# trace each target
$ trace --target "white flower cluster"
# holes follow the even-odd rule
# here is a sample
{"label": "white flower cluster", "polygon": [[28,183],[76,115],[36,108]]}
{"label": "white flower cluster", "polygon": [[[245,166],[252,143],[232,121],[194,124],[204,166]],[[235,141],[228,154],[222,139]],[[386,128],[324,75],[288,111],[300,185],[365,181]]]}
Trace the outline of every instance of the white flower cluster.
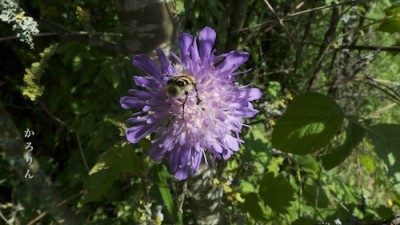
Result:
{"label": "white flower cluster", "polygon": [[12,24],[12,29],[17,32],[17,38],[22,42],[24,42],[29,45],[32,49],[34,48],[32,35],[33,36],[39,33],[38,26],[37,22],[35,22],[32,17],[24,16],[24,11],[20,8],[15,0],[0,0],[0,20],[7,23]]}

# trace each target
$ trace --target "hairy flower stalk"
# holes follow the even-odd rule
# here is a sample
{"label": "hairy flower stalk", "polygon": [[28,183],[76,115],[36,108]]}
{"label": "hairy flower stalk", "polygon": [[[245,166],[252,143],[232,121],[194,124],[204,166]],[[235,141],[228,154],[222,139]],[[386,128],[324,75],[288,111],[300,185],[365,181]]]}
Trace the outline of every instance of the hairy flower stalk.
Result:
{"label": "hairy flower stalk", "polygon": [[213,160],[230,158],[233,153],[239,150],[239,146],[243,141],[238,137],[243,125],[243,119],[253,117],[258,111],[254,109],[250,102],[261,97],[260,89],[240,86],[235,82],[237,76],[243,73],[235,71],[248,59],[249,53],[242,51],[234,51],[216,56],[213,47],[216,36],[215,30],[205,27],[199,34],[198,39],[186,33],[179,35],[180,57],[172,53],[174,64],[169,60],[161,49],[157,49],[157,54],[160,67],[146,55],[137,55],[133,60],[133,64],[149,75],[145,77],[135,76],[134,82],[138,88],[128,90],[129,95],[120,99],[121,106],[125,109],[139,109],[127,121],[133,125],[126,130],[126,135],[129,142],[134,143],[154,132],[156,138],[152,143],[149,156],[156,162],[168,157],[171,170],[179,180],[187,179],[190,175],[197,172],[202,161],[207,162],[206,152],[210,152]]}

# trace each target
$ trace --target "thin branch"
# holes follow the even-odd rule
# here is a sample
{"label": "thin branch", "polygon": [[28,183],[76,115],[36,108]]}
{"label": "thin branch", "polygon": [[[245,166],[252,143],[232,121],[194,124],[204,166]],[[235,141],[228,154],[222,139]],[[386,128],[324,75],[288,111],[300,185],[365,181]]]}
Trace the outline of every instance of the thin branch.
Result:
{"label": "thin branch", "polygon": [[328,48],[329,50],[330,45],[335,39],[336,35],[336,31],[339,24],[341,12],[341,9],[337,7],[332,8],[332,12],[329,26],[325,33],[323,42],[321,44],[317,58],[316,57],[317,61],[316,66],[312,75],[308,80],[306,89],[309,90],[313,89],[314,82],[318,79],[320,71],[322,70],[324,62],[323,59],[325,58],[327,51]]}
{"label": "thin branch", "polygon": [[47,108],[43,103],[44,102],[40,102],[40,105],[43,110],[52,118],[57,122],[71,130],[74,133],[77,140],[78,147],[82,160],[87,171],[88,173],[89,171],[89,167],[85,156],[83,151],[81,143],[80,138],[76,129],[63,121],[50,112]]}
{"label": "thin branch", "polygon": [[301,11],[289,14],[284,17],[287,18],[294,17],[296,16],[312,12],[329,8],[332,8],[337,6],[351,4],[355,4],[356,2],[356,0],[351,0],[353,1],[350,1],[334,4],[322,6],[317,7]]}
{"label": "thin branch", "polygon": [[[78,31],[74,31],[76,32],[71,32],[63,34],[62,34],[55,32],[44,32],[33,35],[34,37],[38,37],[57,36],[100,36],[117,36],[121,37],[122,35],[121,33],[105,32],[96,32]],[[16,39],[19,38],[15,35],[11,35],[11,36],[0,37],[0,42]]]}
{"label": "thin branch", "polygon": [[400,104],[400,100],[398,96],[394,95],[388,91],[381,87],[377,85],[370,82],[367,82],[367,84],[381,91],[392,98],[392,100],[396,102],[398,104]]}
{"label": "thin branch", "polygon": [[[64,200],[58,204],[57,203],[57,207],[59,207],[65,204],[71,200],[83,194],[83,191],[81,191],[68,198]],[[33,225],[39,221],[45,216],[49,213],[46,212],[44,212],[40,214],[29,222],[27,225]]]}
{"label": "thin branch", "polygon": [[339,49],[347,49],[352,51],[353,50],[365,50],[382,51],[396,52],[400,51],[400,46],[375,46],[357,45],[342,45],[336,48]]}
{"label": "thin branch", "polygon": [[114,44],[100,39],[99,37],[105,34],[113,34],[117,35],[116,33],[112,33],[90,32],[87,33],[83,32],[72,32],[65,29],[56,25],[43,21],[38,21],[40,28],[46,30],[50,31],[49,35],[55,33],[63,39],[70,41],[76,41],[81,42],[88,45],[93,46],[99,47],[109,51],[126,55],[133,55],[138,53],[136,52],[132,52],[125,48],[120,44]]}
{"label": "thin branch", "polygon": [[287,34],[289,38],[295,45],[297,49],[301,49],[300,48],[299,44],[295,41],[291,34],[284,24],[282,19],[278,16],[273,8],[269,3],[268,0],[264,0],[264,1],[266,4],[268,8],[274,15]]}
{"label": "thin branch", "polygon": [[[314,12],[320,10],[327,9],[339,6],[342,5],[353,4],[357,1],[352,0],[354,1],[349,1],[341,3],[335,4],[326,5],[313,8],[302,11],[297,12],[288,14],[282,17],[280,17],[282,21],[286,21],[292,19],[293,19],[298,16],[301,15],[308,13]],[[272,19],[270,19],[256,25],[252,27],[247,27],[240,30],[240,31],[244,31],[257,28],[262,27],[270,23],[272,23],[276,22],[276,18]]]}

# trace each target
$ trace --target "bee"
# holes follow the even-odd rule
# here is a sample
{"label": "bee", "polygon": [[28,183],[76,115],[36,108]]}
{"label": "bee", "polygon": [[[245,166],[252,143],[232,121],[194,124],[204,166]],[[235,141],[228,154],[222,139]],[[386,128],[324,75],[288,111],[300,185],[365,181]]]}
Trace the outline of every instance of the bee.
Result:
{"label": "bee", "polygon": [[180,96],[184,94],[185,98],[182,104],[183,112],[183,117],[184,119],[185,105],[185,104],[191,91],[196,91],[197,105],[199,105],[201,101],[198,95],[197,87],[196,84],[195,79],[193,76],[186,74],[180,74],[180,75],[173,77],[167,81],[167,86],[166,91],[168,96],[171,97],[176,97]]}

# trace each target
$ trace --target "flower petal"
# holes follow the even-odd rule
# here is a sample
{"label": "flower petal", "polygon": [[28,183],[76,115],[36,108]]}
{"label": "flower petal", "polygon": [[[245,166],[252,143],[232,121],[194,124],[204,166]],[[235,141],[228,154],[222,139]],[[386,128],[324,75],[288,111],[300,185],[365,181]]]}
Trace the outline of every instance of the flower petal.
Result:
{"label": "flower petal", "polygon": [[140,100],[138,99],[133,97],[125,96],[120,99],[120,103],[122,107],[122,108],[126,109],[139,108],[143,107],[145,104],[146,103],[142,100]]}
{"label": "flower petal", "polygon": [[206,27],[200,31],[199,36],[199,54],[201,59],[206,58],[211,54],[212,50],[216,37],[216,33],[213,29],[209,27]]}
{"label": "flower petal", "polygon": [[154,130],[155,126],[153,125],[144,124],[140,124],[126,129],[126,136],[128,141],[132,143],[137,143],[138,141],[146,136]]}
{"label": "flower petal", "polygon": [[149,154],[151,159],[157,162],[161,161],[164,156],[165,156],[167,152],[167,148],[164,147],[162,143],[163,141],[163,139],[159,139],[151,145],[150,152]]}
{"label": "flower petal", "polygon": [[251,101],[256,100],[260,98],[261,98],[262,94],[263,93],[259,90],[261,89],[255,88],[249,88],[251,89],[247,89],[248,94],[249,98],[248,96],[248,101]]}
{"label": "flower petal", "polygon": [[160,62],[162,75],[169,74],[170,72],[170,62],[166,56],[163,50],[159,48],[156,49],[156,50],[159,62]]}
{"label": "flower petal", "polygon": [[216,71],[217,69],[220,73],[224,73],[226,72],[231,73],[241,66],[242,64],[248,60],[249,56],[250,55],[246,52],[242,51],[233,51],[229,53],[228,53],[223,62],[217,66]]}
{"label": "flower petal", "polygon": [[226,144],[230,149],[234,151],[238,151],[240,149],[239,145],[238,140],[230,135],[226,135],[228,136],[225,136],[225,142]]}
{"label": "flower petal", "polygon": [[134,65],[142,70],[148,74],[156,78],[160,78],[162,76],[160,68],[155,64],[153,60],[152,60],[147,56],[143,54],[140,54],[135,56],[132,62],[133,64]]}
{"label": "flower petal", "polygon": [[130,89],[129,91],[128,89],[128,94],[132,96],[136,97],[142,100],[146,100],[152,98],[153,95],[150,92],[146,91],[138,90],[134,89]]}
{"label": "flower petal", "polygon": [[181,168],[179,168],[179,169],[175,171],[175,178],[178,180],[184,180],[188,178],[190,174],[190,170],[189,166],[185,166]]}
{"label": "flower petal", "polygon": [[137,86],[146,88],[150,90],[153,90],[159,87],[159,85],[155,80],[148,77],[134,76],[133,79],[135,83]]}
{"label": "flower petal", "polygon": [[189,34],[185,33],[182,33],[179,37],[179,43],[180,51],[182,62],[186,65],[188,59],[190,55],[188,54],[190,54],[189,50],[192,45],[193,41],[193,36]]}

